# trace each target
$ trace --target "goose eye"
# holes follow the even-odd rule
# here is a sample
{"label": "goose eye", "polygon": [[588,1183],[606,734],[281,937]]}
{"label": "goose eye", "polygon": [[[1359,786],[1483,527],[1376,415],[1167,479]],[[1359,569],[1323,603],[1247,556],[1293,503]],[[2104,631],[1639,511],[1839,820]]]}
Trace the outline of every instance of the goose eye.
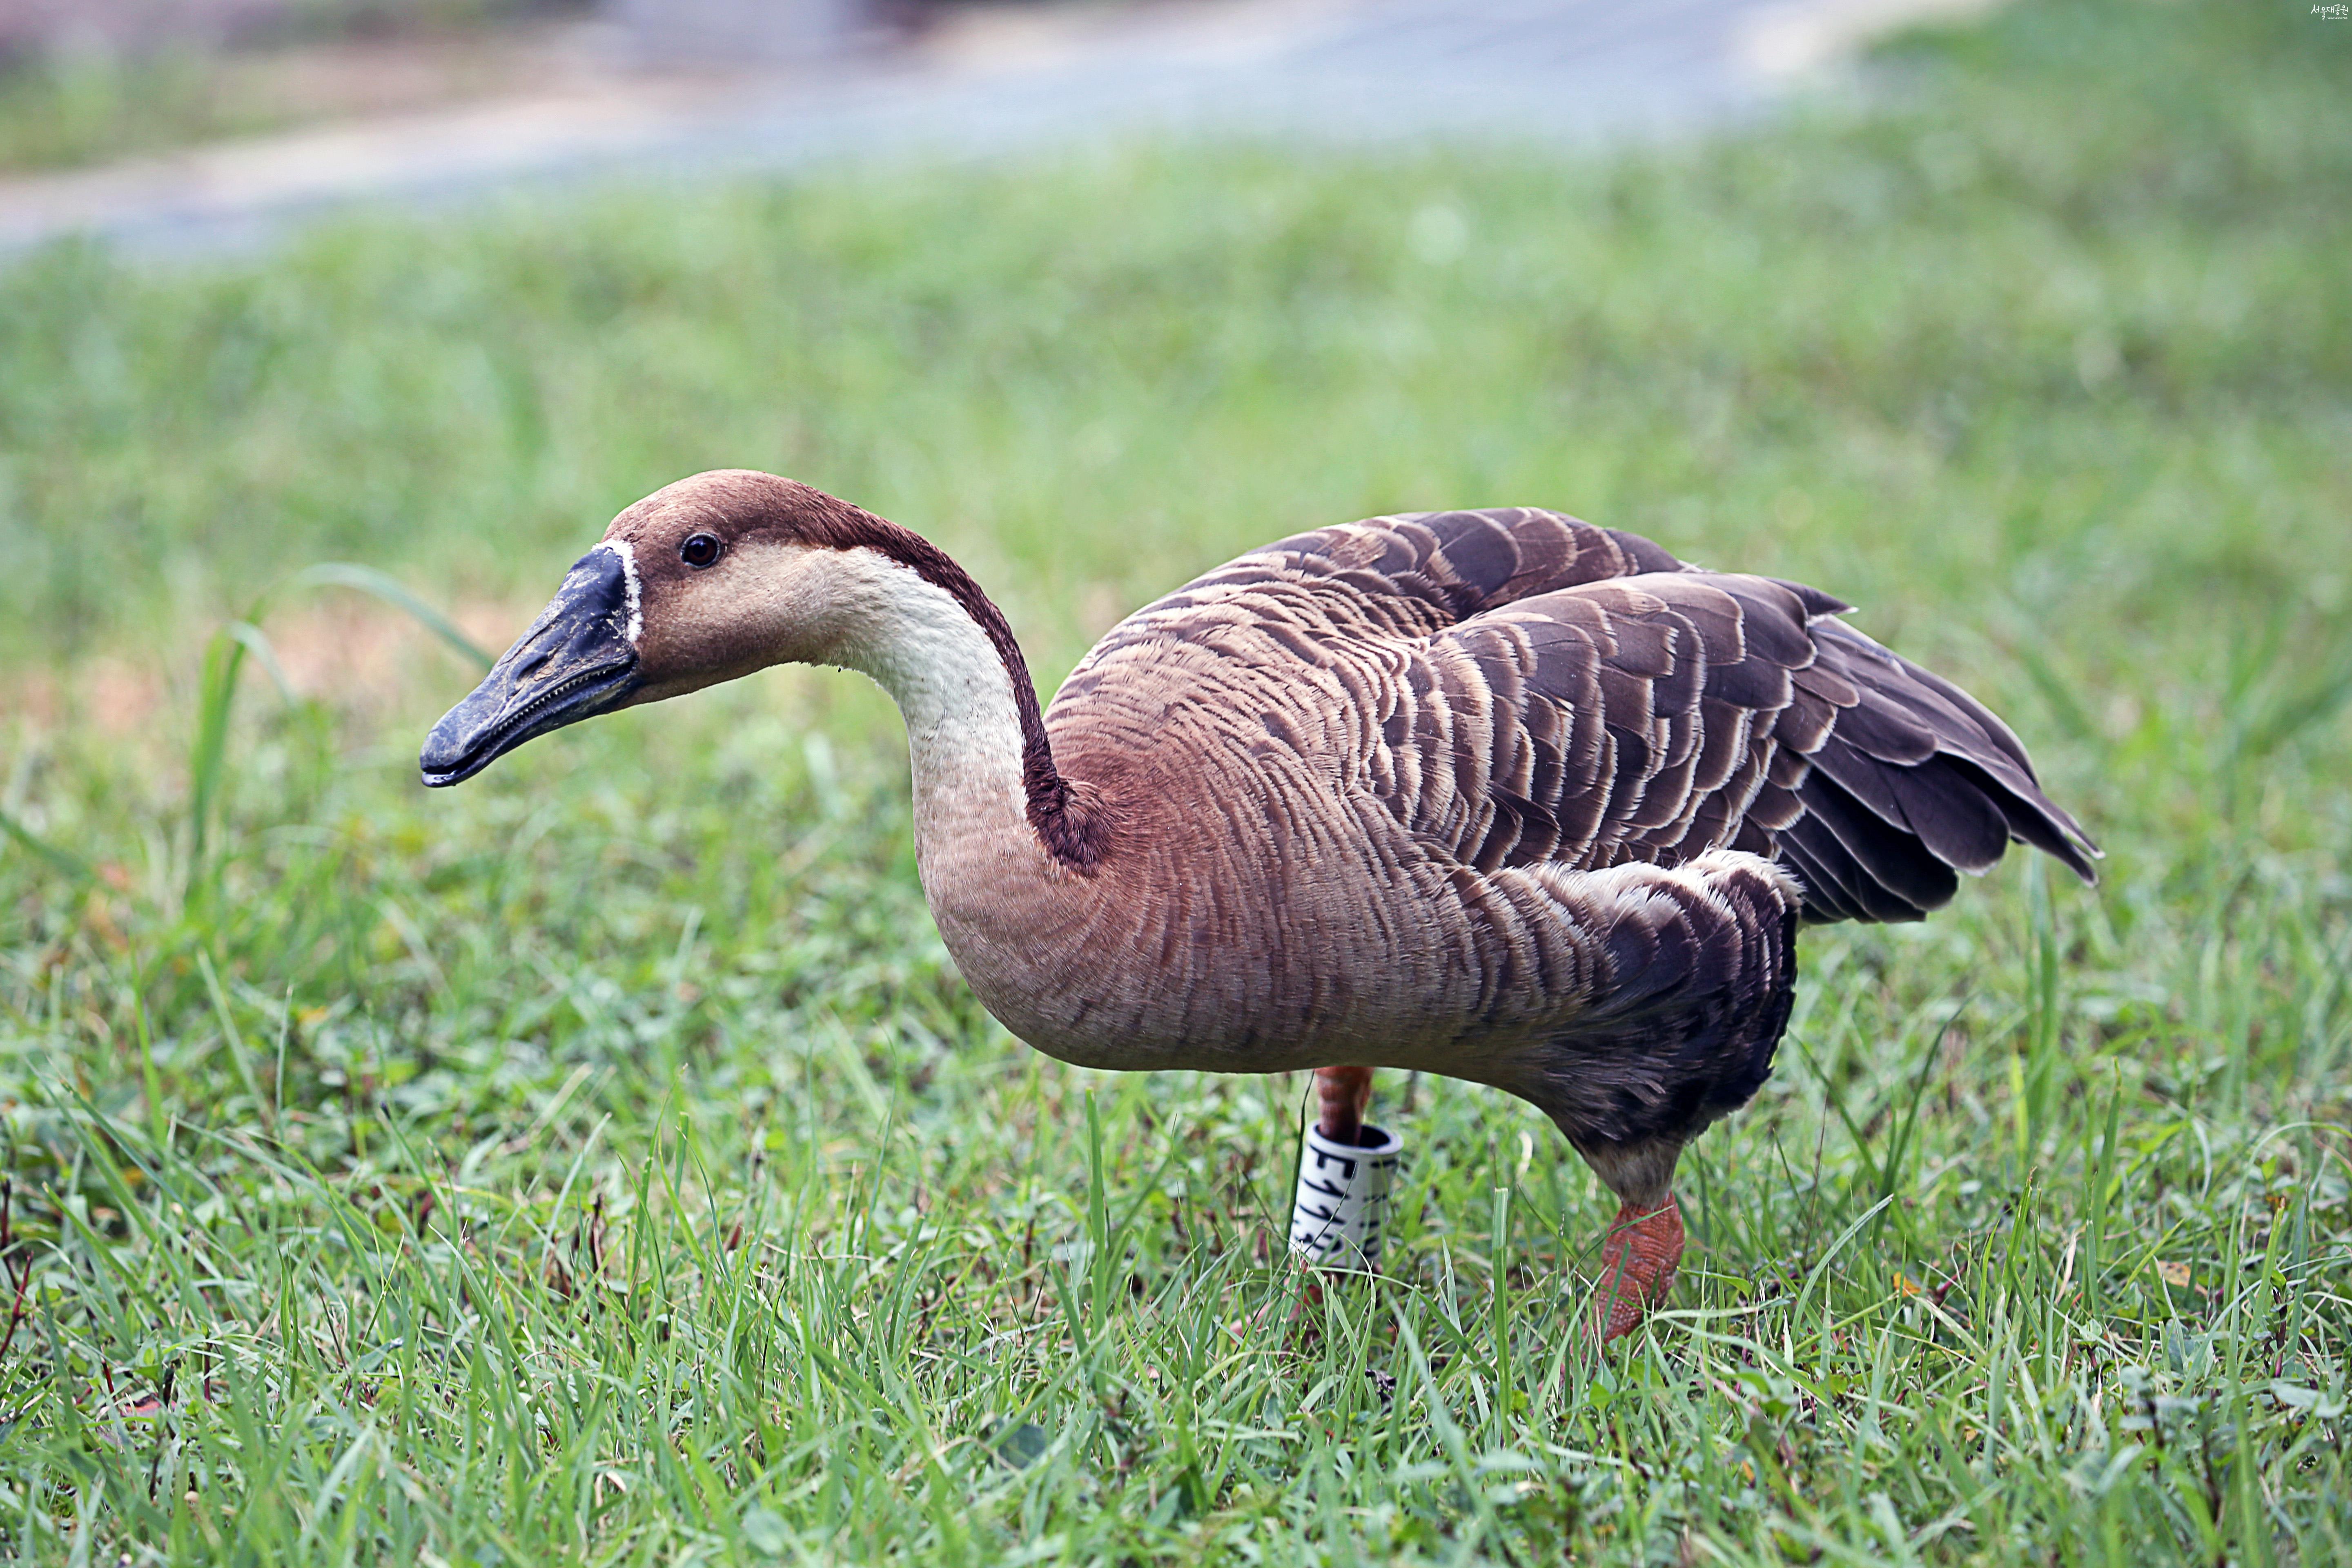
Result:
{"label": "goose eye", "polygon": [[719,541],[714,536],[708,533],[696,533],[684,542],[680,547],[680,558],[686,564],[698,569],[709,567],[719,558],[723,548]]}

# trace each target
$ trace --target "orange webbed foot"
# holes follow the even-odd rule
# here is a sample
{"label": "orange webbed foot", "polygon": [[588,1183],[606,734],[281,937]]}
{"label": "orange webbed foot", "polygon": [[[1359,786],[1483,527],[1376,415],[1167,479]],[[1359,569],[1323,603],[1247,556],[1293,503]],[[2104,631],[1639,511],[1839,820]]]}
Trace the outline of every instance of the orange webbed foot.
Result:
{"label": "orange webbed foot", "polygon": [[1601,1279],[1595,1300],[1594,1327],[1604,1343],[1630,1332],[1669,1296],[1685,1245],[1685,1232],[1676,1200],[1670,1194],[1662,1206],[1638,1213],[1632,1205],[1621,1205],[1602,1248]]}

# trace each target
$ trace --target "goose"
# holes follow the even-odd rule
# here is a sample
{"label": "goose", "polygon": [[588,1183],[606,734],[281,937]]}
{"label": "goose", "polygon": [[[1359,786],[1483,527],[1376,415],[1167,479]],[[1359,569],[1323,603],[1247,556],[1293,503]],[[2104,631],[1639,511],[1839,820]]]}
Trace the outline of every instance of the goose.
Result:
{"label": "goose", "polygon": [[808,485],[751,470],[685,478],[625,509],[484,681],[434,726],[419,757],[425,785],[453,786],[527,741],[597,714],[672,698],[785,662],[860,670],[893,696],[908,730],[919,875],[944,943],[978,1000],[1019,1039],[1087,1068],[1315,1074],[1327,1147],[1364,1147],[1374,1068],[1414,1069],[1506,1089],[1545,1111],[1622,1205],[1603,1238],[1595,1332],[1625,1335],[1668,1296],[1685,1241],[1672,1178],[1684,1148],[1764,1083],[1790,1011],[1800,924],[1918,920],[2020,841],[2093,881],[2097,846],[2048,797],[2011,729],[1958,687],[1889,651],[1840,618],[1852,607],[1811,586],[1689,565],[1649,540],[1534,508],[1398,514],[1323,528],[1255,549],[1132,614],[1099,640],[1044,709],[1007,619],[962,568],[920,535]]}

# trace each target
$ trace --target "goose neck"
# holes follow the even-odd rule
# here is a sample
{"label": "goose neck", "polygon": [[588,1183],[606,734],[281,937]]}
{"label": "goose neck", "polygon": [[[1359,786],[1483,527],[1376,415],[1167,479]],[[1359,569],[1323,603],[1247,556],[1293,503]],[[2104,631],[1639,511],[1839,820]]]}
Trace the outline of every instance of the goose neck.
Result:
{"label": "goose neck", "polygon": [[860,564],[863,605],[835,653],[835,661],[861,669],[890,692],[907,722],[916,786],[919,832],[1018,830],[1064,866],[1087,871],[1100,858],[1102,839],[1076,790],[1058,773],[1025,660],[1003,615],[961,570],[942,556],[914,565],[871,555]]}
{"label": "goose neck", "polygon": [[1016,679],[984,630],[947,594],[924,582],[900,595],[864,645],[845,650],[845,662],[870,676],[893,697],[906,722],[919,805],[950,795],[964,796],[1016,824],[1026,815],[1023,762],[1026,738],[1013,682]]}

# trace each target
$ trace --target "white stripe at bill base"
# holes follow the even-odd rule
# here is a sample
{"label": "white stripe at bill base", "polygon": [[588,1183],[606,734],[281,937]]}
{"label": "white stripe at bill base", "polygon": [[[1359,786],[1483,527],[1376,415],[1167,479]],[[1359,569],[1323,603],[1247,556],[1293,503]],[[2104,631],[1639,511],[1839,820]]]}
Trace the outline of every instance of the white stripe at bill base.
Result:
{"label": "white stripe at bill base", "polygon": [[639,642],[643,626],[641,582],[632,546],[627,541],[609,540],[599,544],[598,548],[614,552],[624,567],[628,613],[626,634],[627,639],[634,647]]}

